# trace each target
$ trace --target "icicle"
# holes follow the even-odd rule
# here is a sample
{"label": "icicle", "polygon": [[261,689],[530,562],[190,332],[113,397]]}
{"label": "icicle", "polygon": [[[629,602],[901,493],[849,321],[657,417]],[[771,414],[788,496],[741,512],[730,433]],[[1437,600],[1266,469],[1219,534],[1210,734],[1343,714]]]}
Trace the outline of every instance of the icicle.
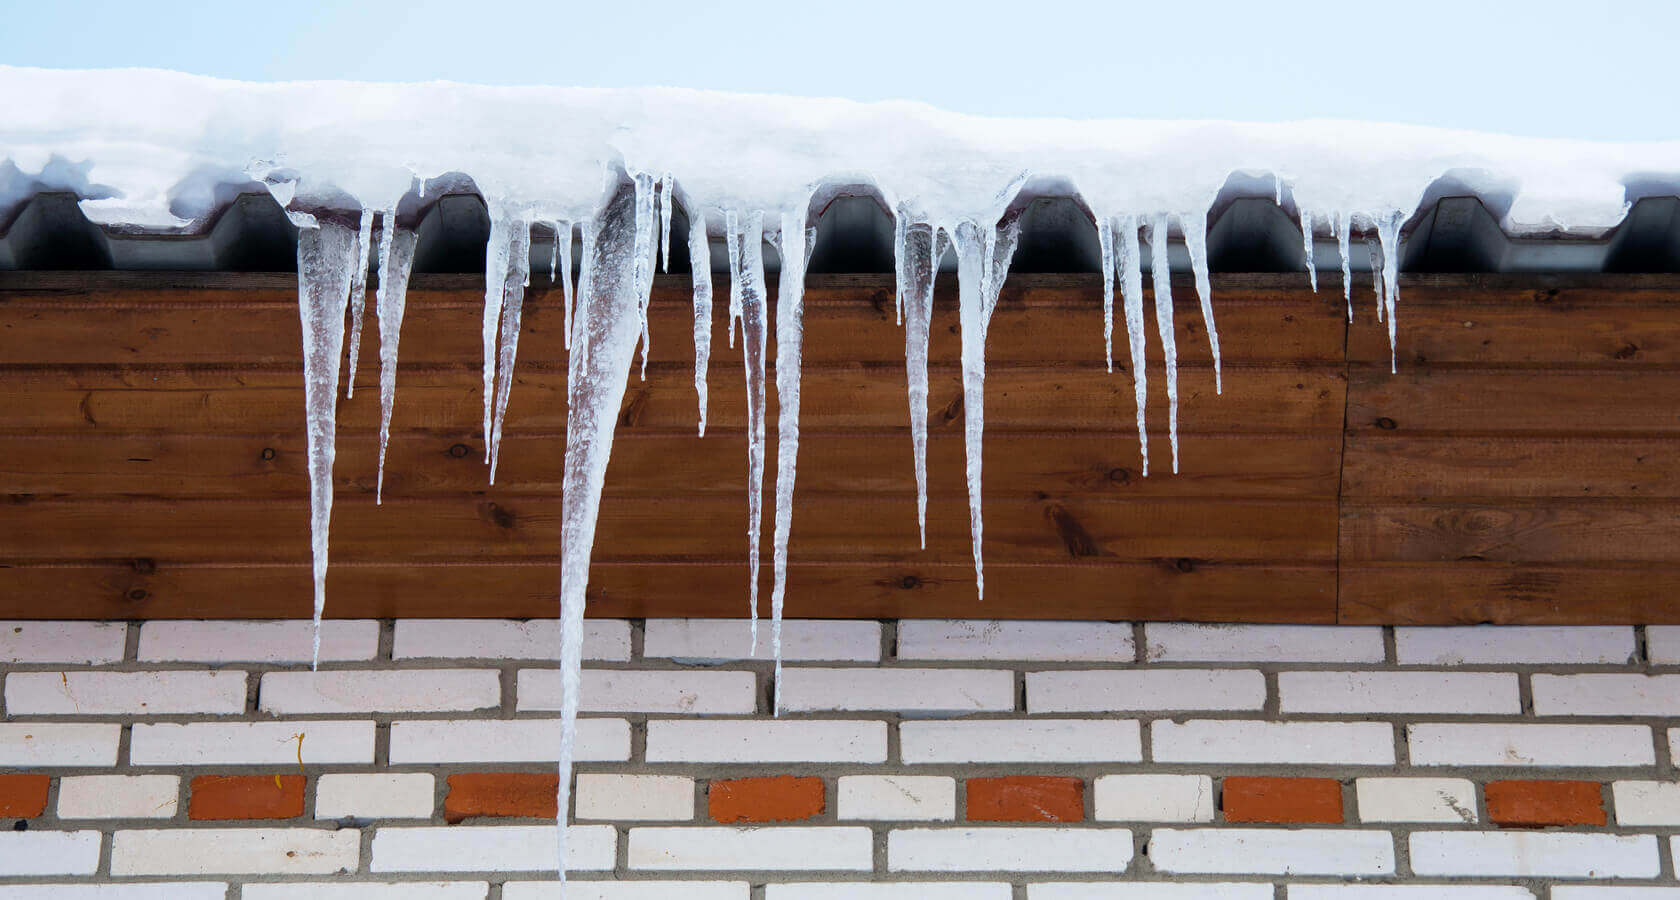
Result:
{"label": "icicle", "polygon": [[1376,300],[1376,314],[1379,324],[1385,320],[1383,276],[1384,265],[1382,248],[1375,235],[1367,236],[1365,240],[1370,261],[1374,295]]}
{"label": "icicle", "polygon": [[348,354],[348,371],[346,381],[346,397],[352,397],[359,356],[363,321],[365,317],[365,295],[372,234],[373,210],[363,207],[361,214],[358,244],[359,266],[353,273],[349,290],[350,332]]}
{"label": "icicle", "polygon": [[1120,283],[1127,327],[1130,357],[1133,375],[1137,425],[1143,476],[1147,477],[1149,469],[1148,438],[1146,424],[1147,384],[1143,294],[1137,219],[1133,216],[1122,216],[1117,221],[1120,237],[1118,260]]}
{"label": "icicle", "polygon": [[506,412],[514,376],[514,367],[521,328],[524,293],[529,278],[530,223],[522,218],[514,220],[508,267],[503,288],[495,411],[490,443],[492,450],[489,478],[489,484],[494,484],[499,461],[499,453]]}
{"label": "icicle", "polygon": [[1274,186],[1274,202],[1279,207],[1283,206],[1283,196],[1284,186],[1280,176],[1273,172]]}
{"label": "icicle", "polygon": [[735,346],[736,331],[742,315],[742,283],[738,275],[741,264],[741,240],[739,218],[735,210],[725,210],[725,234],[731,282],[728,314],[729,318],[728,339],[730,349]]}
{"label": "icicle", "polygon": [[1216,394],[1222,394],[1221,354],[1218,335],[1211,302],[1211,289],[1207,258],[1207,215],[1203,213],[1180,214],[1179,219],[1184,235],[1197,289],[1203,319],[1209,342],[1216,380]]}
{"label": "icicle", "polygon": [[653,244],[655,237],[655,183],[650,175],[637,173],[634,177],[636,204],[637,237],[635,270],[634,275],[636,288],[641,298],[640,310],[641,332],[641,380],[645,381],[651,337],[648,314],[653,274],[655,248]]}
{"label": "icicle", "polygon": [[1307,209],[1302,207],[1299,211],[1301,229],[1303,237],[1303,246],[1304,262],[1309,278],[1310,284],[1313,292],[1317,293],[1317,287],[1316,268],[1314,258],[1314,239],[1311,212]]}
{"label": "icicle", "polygon": [[1351,282],[1350,245],[1351,216],[1345,212],[1335,211],[1331,213],[1332,231],[1334,231],[1337,242],[1340,261],[1344,299],[1347,304],[1347,318],[1350,324],[1353,320],[1353,309],[1351,301]]}
{"label": "icicle", "polygon": [[1168,219],[1162,214],[1154,217],[1149,228],[1149,241],[1152,257],[1152,280],[1158,333],[1163,346],[1169,408],[1169,438],[1171,449],[1173,474],[1179,471],[1177,420],[1178,393],[1177,384],[1176,348],[1167,242],[1168,236]]}
{"label": "icicle", "polygon": [[790,534],[799,444],[799,422],[802,352],[804,275],[810,247],[815,243],[805,231],[806,208],[802,204],[798,212],[781,214],[779,248],[781,259],[776,307],[776,379],[778,410],[778,446],[776,478],[776,500],[773,536],[772,651],[774,662],[774,714],[779,717],[782,686],[782,656],[781,635],[787,571],[787,553]]}
{"label": "icicle", "polygon": [[325,578],[328,566],[329,531],[333,498],[333,465],[336,452],[336,406],[340,359],[344,346],[346,305],[357,253],[356,234],[344,226],[325,221],[317,227],[306,227],[299,232],[298,255],[299,309],[303,347],[307,434],[307,465],[310,483],[310,512],[314,594],[312,665],[318,667],[321,621],[325,604]]}
{"label": "icicle", "polygon": [[492,211],[491,227],[486,249],[485,298],[482,319],[483,434],[485,443],[485,463],[490,463],[493,453],[493,419],[497,376],[498,332],[507,276],[511,260],[511,246],[514,239],[515,223],[511,213],[507,209],[498,208]]}
{"label": "icicle", "polygon": [[[765,281],[762,254],[762,213],[754,212],[747,215],[745,228],[735,235],[731,258],[731,300],[738,300],[742,333],[747,402],[748,481],[749,605],[752,644],[755,655],[757,646],[757,610],[764,459],[766,402],[765,391],[765,363],[767,318]],[[739,221],[738,217],[730,214],[729,221]]]}
{"label": "icicle", "polygon": [[550,272],[550,281],[551,285],[557,281],[557,268],[561,245],[560,222],[550,222],[550,226],[554,233],[554,243],[551,249]]}
{"label": "icicle", "polygon": [[711,337],[713,288],[710,267],[710,254],[704,213],[697,208],[688,211],[689,225],[688,245],[692,271],[694,322],[693,328],[695,355],[694,382],[698,398],[699,436],[704,437],[707,420],[708,393],[707,384]]}
{"label": "icicle", "polygon": [[1387,327],[1391,353],[1391,374],[1397,372],[1396,343],[1396,315],[1399,291],[1398,280],[1398,270],[1400,230],[1405,214],[1397,210],[1392,210],[1377,219],[1377,230],[1382,251],[1383,267],[1384,302],[1387,313]]}
{"label": "icicle", "polygon": [[670,236],[672,221],[674,182],[672,174],[668,172],[663,175],[660,184],[660,218],[662,230],[661,245],[663,257],[662,262],[663,271],[668,274],[670,261]]}
{"label": "icicle", "polygon": [[926,549],[927,472],[926,468],[928,395],[929,391],[928,360],[933,294],[939,260],[948,241],[945,233],[929,223],[909,224],[909,212],[901,207],[898,213],[900,220],[908,223],[899,232],[899,242],[895,249],[897,281],[902,285],[898,293],[906,313],[904,320],[908,394],[917,494],[917,517],[922,549]]}
{"label": "icicle", "polygon": [[958,224],[954,242],[958,253],[959,307],[962,336],[961,352],[964,400],[966,476],[969,500],[973,549],[978,599],[984,600],[983,529],[981,503],[984,408],[985,344],[989,324],[1019,236],[1019,218],[998,227],[980,226],[970,221]]}
{"label": "icicle", "polygon": [[1106,369],[1110,375],[1113,371],[1112,333],[1113,329],[1114,257],[1113,222],[1107,215],[1098,215],[1097,222],[1103,279],[1104,343]]}
{"label": "icicle", "polygon": [[590,562],[604,480],[612,448],[613,436],[639,336],[640,295],[633,273],[638,228],[632,198],[621,190],[600,214],[584,224],[585,255],[576,328],[580,351],[569,356],[567,435],[563,496],[561,606],[561,742],[559,752],[557,798],[557,868],[563,885],[566,875],[567,825],[576,742],[586,595]]}
{"label": "icicle", "polygon": [[383,476],[394,402],[398,347],[406,303],[406,293],[418,237],[414,231],[397,231],[395,206],[384,213],[378,265],[379,281],[376,308],[379,324],[380,342],[380,389],[381,417],[376,504],[382,504]]}
{"label": "icicle", "polygon": [[904,324],[905,294],[908,289],[903,252],[906,246],[909,223],[909,215],[901,205],[895,216],[895,233],[894,237],[895,259],[895,323],[902,327]]}
{"label": "icicle", "polygon": [[[555,254],[558,260],[560,282],[562,286],[564,306],[563,315],[563,346],[569,350],[571,346],[571,335],[574,313],[574,295],[571,247],[573,226],[570,221],[555,222],[556,236]],[[553,271],[551,262],[551,281],[553,278]]]}

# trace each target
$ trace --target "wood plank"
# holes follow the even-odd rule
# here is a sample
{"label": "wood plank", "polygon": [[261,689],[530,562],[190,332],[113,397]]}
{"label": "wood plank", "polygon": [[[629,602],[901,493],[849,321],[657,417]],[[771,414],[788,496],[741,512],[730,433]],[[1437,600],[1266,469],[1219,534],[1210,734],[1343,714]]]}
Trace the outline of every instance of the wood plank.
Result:
{"label": "wood plank", "polygon": [[[16,433],[274,433],[300,430],[303,416],[301,371],[176,369],[160,370],[20,369],[9,372],[0,388],[0,431]],[[1340,431],[1346,382],[1339,370],[1318,368],[1228,368],[1223,395],[1216,395],[1211,369],[1185,370],[1180,379],[1181,432],[1299,433]],[[1130,377],[1096,367],[993,367],[987,378],[986,433],[1027,430],[1123,432],[1135,428],[1135,402]],[[902,365],[885,367],[806,368],[803,377],[802,428],[813,431],[897,427],[909,417]],[[447,369],[407,368],[398,378],[394,428],[476,432],[483,414],[479,370],[463,366]],[[646,382],[631,377],[620,428],[691,434],[698,419],[691,370],[686,366],[650,366]],[[506,432],[564,432],[566,373],[521,365],[511,395]],[[738,367],[718,364],[710,368],[710,426],[738,430],[745,424],[744,379]],[[930,372],[930,429],[961,431],[961,383],[956,367],[939,365]],[[376,432],[379,413],[376,392],[364,390],[339,405],[340,434]],[[1149,416],[1157,424],[1167,421],[1164,379],[1152,372]]]}
{"label": "wood plank", "polygon": [[1680,372],[1518,370],[1404,369],[1397,375],[1366,369],[1349,372],[1347,421],[1351,433],[1400,432],[1406,434],[1447,434],[1480,435],[1517,432],[1546,435],[1651,435],[1680,433]]}
{"label": "wood plank", "polygon": [[[1334,570],[1329,566],[1243,565],[1163,560],[1147,562],[1046,566],[988,565],[986,601],[976,601],[971,567],[914,563],[792,564],[786,611],[789,617],[838,618],[931,617],[1214,621],[1328,624],[1335,620]],[[136,566],[122,562],[61,567],[0,567],[0,617],[128,619],[229,617],[298,618],[311,613],[308,565],[247,567]],[[473,616],[552,617],[557,614],[557,572],[548,561],[530,564],[360,565],[335,563],[328,576],[328,615],[335,617],[450,617]],[[746,565],[738,561],[725,564],[595,564],[590,577],[589,615],[608,617],[683,615],[737,617],[746,614]],[[1045,603],[1045,584],[1056,585],[1056,603]]]}
{"label": "wood plank", "polygon": [[1680,624],[1680,565],[1599,567],[1493,563],[1391,564],[1342,562],[1339,575],[1339,621],[1343,624],[1415,624],[1419,625],[1504,624],[1600,625],[1607,624]]}
{"label": "wood plank", "polygon": [[[1122,497],[1335,498],[1340,447],[1333,435],[1193,435],[1182,440],[1180,474],[1171,474],[1165,433],[1151,436],[1156,468],[1142,478],[1134,434],[991,433],[985,437],[987,498],[1069,494]],[[300,432],[270,435],[0,434],[0,479],[9,494],[96,496],[243,497],[306,498],[305,438]],[[713,431],[710,435],[643,434],[628,428],[617,438],[607,484],[607,496],[742,495],[747,480],[742,433]],[[908,428],[867,434],[807,432],[800,451],[799,496],[824,493],[864,493],[890,498],[912,497],[915,491]],[[385,490],[392,498],[448,495],[487,490],[482,443],[475,433],[398,432],[389,445]],[[505,435],[496,491],[512,494],[559,496],[563,488],[563,435]],[[335,491],[346,497],[375,490],[378,448],[372,435],[355,434],[338,442]],[[930,493],[947,498],[966,497],[962,436],[944,430],[929,437]]]}
{"label": "wood plank", "polygon": [[1340,559],[1349,564],[1379,561],[1441,562],[1648,563],[1680,562],[1680,503],[1669,501],[1511,499],[1497,504],[1487,501],[1464,502],[1344,503],[1341,508]]}
{"label": "wood plank", "polygon": [[1341,495],[1348,500],[1466,498],[1587,498],[1606,497],[1680,499],[1680,445],[1671,439],[1644,438],[1576,437],[1566,438],[1444,435],[1414,436],[1375,429],[1352,430],[1347,438]]}
{"label": "wood plank", "polygon": [[[1335,557],[1335,501],[1117,500],[1068,496],[1031,500],[996,498],[985,505],[987,556],[1000,562],[1061,562],[1081,558],[1138,559],[1162,557],[1257,561],[1332,561]],[[11,504],[0,528],[5,561],[61,561],[115,557],[239,563],[300,562],[309,559],[307,501],[261,499],[187,500],[173,499],[43,500]],[[387,498],[382,508],[363,495],[336,503],[331,531],[333,560],[393,562],[451,559],[553,558],[560,546],[560,498],[497,494],[416,500]],[[967,500],[945,497],[929,500],[927,550],[919,551],[913,500],[907,497],[814,495],[799,497],[789,556],[802,560],[931,559],[953,563],[971,558]],[[742,497],[688,496],[619,498],[602,505],[595,546],[597,558],[652,561],[694,558],[745,559],[746,510]]]}

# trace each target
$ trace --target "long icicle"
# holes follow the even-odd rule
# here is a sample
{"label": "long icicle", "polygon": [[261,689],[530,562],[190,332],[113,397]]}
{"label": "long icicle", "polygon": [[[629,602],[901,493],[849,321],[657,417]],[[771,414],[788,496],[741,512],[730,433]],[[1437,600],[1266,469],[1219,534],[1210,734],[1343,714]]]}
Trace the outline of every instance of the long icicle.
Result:
{"label": "long icicle", "polygon": [[905,295],[908,290],[904,253],[907,243],[907,233],[910,226],[910,216],[902,204],[896,211],[894,223],[895,273],[895,322],[902,327],[905,322]]}
{"label": "long icicle", "polygon": [[757,650],[757,621],[764,470],[766,400],[765,389],[767,329],[766,292],[762,253],[762,212],[752,212],[746,216],[745,228],[736,236],[736,252],[732,253],[732,296],[739,297],[747,403],[748,480],[749,604],[750,631],[754,656]]}
{"label": "long icicle", "polygon": [[395,396],[399,340],[406,306],[406,293],[417,243],[417,233],[411,230],[398,230],[396,223],[396,211],[394,205],[384,213],[378,266],[379,282],[376,306],[380,337],[380,387],[381,421],[379,437],[379,457],[376,493],[376,505],[382,504],[383,479]]}
{"label": "long icicle", "polygon": [[669,274],[671,244],[670,237],[672,223],[674,180],[671,173],[667,172],[662,176],[659,187],[662,261],[662,271]]}
{"label": "long icicle", "polygon": [[1109,375],[1113,373],[1113,349],[1112,345],[1113,327],[1114,270],[1115,266],[1114,255],[1113,222],[1111,218],[1105,215],[1097,215],[1097,222],[1103,279],[1104,345],[1106,370]]}
{"label": "long icicle", "polygon": [[1147,382],[1146,341],[1138,223],[1136,217],[1128,215],[1117,218],[1116,224],[1119,234],[1118,270],[1126,324],[1133,379],[1142,473],[1147,478],[1149,470],[1148,435],[1146,427]]}
{"label": "long icicle", "polygon": [[694,382],[697,395],[698,415],[698,435],[704,438],[707,421],[708,393],[707,379],[709,364],[713,310],[713,289],[705,215],[699,208],[688,210],[689,226],[688,242],[693,290],[693,329],[695,353]]}
{"label": "long icicle", "polygon": [[515,226],[514,215],[508,210],[499,206],[492,210],[490,231],[486,251],[485,292],[481,334],[483,357],[482,370],[483,392],[483,412],[482,425],[485,448],[485,463],[490,464],[494,452],[493,425],[498,353],[498,333]]}
{"label": "long icicle", "polygon": [[1371,233],[1365,239],[1371,269],[1372,283],[1376,304],[1376,316],[1379,324],[1385,321],[1385,310],[1384,272],[1385,266],[1383,248],[1375,234]]}
{"label": "long icicle", "polygon": [[735,209],[725,210],[725,235],[729,270],[731,275],[728,314],[728,344],[731,349],[735,346],[735,338],[742,314],[742,279],[737,277],[741,266],[741,235],[739,217]]}
{"label": "long icicle", "polygon": [[[917,517],[921,549],[926,549],[927,470],[926,463],[928,431],[927,426],[929,387],[928,363],[933,294],[939,259],[945,244],[944,233],[929,223],[917,222],[898,230],[901,240],[895,251],[897,279],[901,285],[900,302],[904,310],[905,346],[909,409],[917,494]],[[897,215],[906,222],[910,219],[910,212],[901,206]]]}
{"label": "long icicle", "polygon": [[348,372],[346,378],[346,398],[352,397],[358,365],[365,309],[365,300],[374,214],[373,210],[364,207],[361,212],[358,237],[358,266],[353,273],[349,291],[350,328],[348,354]]}
{"label": "long icicle", "polygon": [[776,356],[775,367],[778,410],[778,430],[775,516],[773,530],[772,651],[774,662],[774,715],[780,716],[782,688],[782,621],[787,575],[787,564],[799,446],[799,424],[803,323],[803,298],[805,270],[813,240],[806,230],[806,204],[802,204],[795,212],[784,212],[780,218],[780,243],[781,263],[776,304]]}
{"label": "long icicle", "polygon": [[303,348],[313,578],[314,588],[312,666],[318,668],[321,622],[325,606],[325,580],[328,567],[329,534],[333,499],[333,465],[336,452],[336,405],[341,355],[344,348],[346,308],[353,266],[357,255],[355,231],[333,222],[322,222],[319,226],[300,229],[298,248],[299,309]]}
{"label": "long icicle", "polygon": [[648,308],[651,296],[651,287],[656,259],[654,218],[657,214],[655,202],[655,183],[651,175],[641,173],[634,176],[637,221],[648,223],[645,229],[638,225],[635,270],[635,285],[641,297],[640,317],[642,330],[641,343],[641,380],[646,381],[648,358],[651,347],[651,334]]}
{"label": "long icicle", "polygon": [[1177,358],[1167,241],[1169,224],[1165,213],[1154,216],[1148,230],[1149,243],[1152,256],[1151,272],[1154,294],[1157,331],[1163,346],[1165,372],[1169,405],[1169,440],[1171,448],[1173,474],[1179,472],[1179,457],[1177,424],[1178,412]]}
{"label": "long icicle", "polygon": [[1304,264],[1308,274],[1312,291],[1317,294],[1318,288],[1314,255],[1314,238],[1311,212],[1303,206],[1299,211],[1300,227],[1302,232]]}
{"label": "long icicle", "polygon": [[515,220],[509,254],[509,263],[504,281],[500,331],[495,409],[491,439],[492,453],[488,483],[494,484],[499,462],[499,454],[507,407],[514,376],[514,367],[521,330],[524,295],[529,280],[530,222],[521,218]]}
{"label": "long icicle", "polygon": [[967,222],[958,224],[954,242],[958,254],[959,303],[964,401],[966,478],[968,490],[977,598],[984,601],[983,522],[981,504],[984,414],[985,343],[989,325],[1019,234],[1019,218],[997,227]]}
{"label": "long icicle", "polygon": [[1197,290],[1202,316],[1210,347],[1216,381],[1216,394],[1222,394],[1221,352],[1211,299],[1212,295],[1207,255],[1207,213],[1203,212],[1182,214],[1178,217],[1183,231]]}
{"label": "long icicle", "polygon": [[555,263],[558,263],[558,280],[562,287],[563,305],[563,345],[568,351],[571,347],[571,333],[573,321],[574,301],[574,284],[572,276],[572,248],[573,222],[563,220],[555,222],[556,242],[554,250],[554,259],[551,263],[551,281],[555,280]]}
{"label": "long icicle", "polygon": [[576,333],[580,347],[589,350],[570,355],[562,533],[561,622],[561,743],[559,748],[556,820],[557,868],[564,892],[572,768],[575,756],[587,585],[601,497],[616,425],[640,333],[639,298],[632,272],[637,225],[631,193],[621,189],[595,219],[586,221],[584,230],[586,251]]}
{"label": "long icicle", "polygon": [[1384,303],[1386,307],[1388,336],[1391,353],[1391,374],[1397,373],[1397,352],[1396,347],[1397,333],[1395,320],[1399,295],[1398,266],[1400,251],[1400,229],[1404,219],[1404,213],[1398,210],[1392,210],[1377,218],[1377,231],[1382,252],[1383,266]]}
{"label": "long icicle", "polygon": [[1340,262],[1344,299],[1347,305],[1347,319],[1350,324],[1353,320],[1353,309],[1351,299],[1351,278],[1350,243],[1351,215],[1344,211],[1332,211],[1331,216],[1332,229],[1337,242]]}

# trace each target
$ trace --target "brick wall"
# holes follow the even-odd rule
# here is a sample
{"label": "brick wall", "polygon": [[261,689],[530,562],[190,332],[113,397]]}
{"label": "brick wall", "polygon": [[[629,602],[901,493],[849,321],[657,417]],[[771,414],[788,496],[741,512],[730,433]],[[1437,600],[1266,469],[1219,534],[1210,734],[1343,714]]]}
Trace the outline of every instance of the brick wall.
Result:
{"label": "brick wall", "polygon": [[[747,627],[737,621],[592,621],[571,839],[574,898],[738,900],[1251,900],[1677,900],[1674,836],[1679,832],[1680,628],[1364,628],[989,622],[788,622],[782,718],[771,718],[770,664],[746,659]],[[0,900],[536,899],[551,896],[558,680],[554,621],[330,621],[319,674],[308,672],[308,622],[0,623]]]}

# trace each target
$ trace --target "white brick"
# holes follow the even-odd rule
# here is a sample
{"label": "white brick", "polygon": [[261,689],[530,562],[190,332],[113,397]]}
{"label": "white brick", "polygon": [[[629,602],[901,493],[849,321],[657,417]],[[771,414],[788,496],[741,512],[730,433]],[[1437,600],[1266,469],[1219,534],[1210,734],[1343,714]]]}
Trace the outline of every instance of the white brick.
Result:
{"label": "white brick", "polygon": [[884,763],[887,757],[887,725],[878,721],[735,721],[653,720],[647,723],[646,760],[651,763],[680,762],[752,763],[819,762]]}
{"label": "white brick", "polygon": [[1640,725],[1448,724],[1414,724],[1407,726],[1410,760],[1414,766],[1527,766],[1582,767],[1647,766],[1655,763],[1655,752],[1650,728]]}
{"label": "white brick", "polygon": [[330,830],[301,828],[183,828],[179,829],[116,831],[114,838],[110,872],[118,876],[197,874],[328,874],[356,869],[359,859],[360,832],[353,829]]}
{"label": "white brick", "polygon": [[1093,828],[987,827],[975,828],[894,829],[888,836],[888,868],[892,871],[956,872],[961,871],[1063,872],[1125,872],[1133,857],[1132,833],[1129,829]]}
{"label": "white brick", "polygon": [[[398,660],[420,658],[514,660],[558,660],[561,646],[561,628],[557,619],[522,620],[456,619],[401,619],[396,622],[393,643],[393,657]],[[625,620],[585,620],[583,654],[586,660],[624,662],[630,660],[630,626]]]}
{"label": "white brick", "polygon": [[[757,709],[757,676],[751,671],[703,671],[681,670],[651,671],[589,669],[582,672],[582,688],[579,697],[582,712],[631,712],[705,715],[754,713]],[[518,710],[554,711],[560,709],[562,696],[562,672],[552,669],[520,670],[517,681]]]}
{"label": "white brick", "polygon": [[489,885],[485,882],[411,882],[389,883],[361,882],[302,882],[278,884],[247,884],[242,889],[241,900],[483,900],[488,894]]}
{"label": "white brick", "polygon": [[1287,662],[1310,663],[1377,663],[1386,659],[1381,627],[1273,625],[1211,625],[1184,623],[1151,623],[1145,625],[1145,659],[1152,662]]}
{"label": "white brick", "polygon": [[1405,665],[1596,664],[1626,664],[1635,651],[1634,630],[1628,627],[1516,626],[1451,626],[1447,627],[1397,627],[1395,631],[1398,663]]}
{"label": "white brick", "polygon": [[259,692],[259,710],[271,715],[388,712],[432,712],[481,710],[501,705],[500,673],[493,670],[459,669],[417,669],[413,670],[383,670],[268,672],[262,676]]}
{"label": "white brick", "polygon": [[1521,708],[1517,675],[1508,673],[1374,672],[1285,672],[1278,675],[1281,712],[1285,713],[1492,714],[1520,714]]}
{"label": "white brick", "polygon": [[94,671],[13,673],[5,681],[6,707],[9,715],[109,715],[154,716],[182,714],[205,714],[228,715],[244,713],[246,697],[246,672],[224,671],[112,672]]}
{"label": "white brick", "polygon": [[[469,826],[380,828],[375,834],[371,847],[372,861],[370,869],[375,872],[493,872],[553,870],[556,858],[556,830],[552,824],[547,826]],[[603,825],[572,825],[567,828],[567,871],[599,871],[613,869],[618,836],[612,827]]]}
{"label": "white brick", "polygon": [[904,620],[898,625],[897,656],[901,659],[943,660],[1007,660],[1131,662],[1136,658],[1131,624],[1125,623],[1089,622],[976,620]]}
{"label": "white brick", "polygon": [[[234,662],[309,663],[313,658],[314,628],[308,620],[244,621],[160,621],[145,622],[140,632],[139,659],[144,662],[169,661],[216,663]],[[321,625],[320,658],[321,662],[372,660],[378,653],[379,623],[373,620],[324,620]]]}
{"label": "white brick", "polygon": [[1526,888],[1507,885],[1453,885],[1431,884],[1381,885],[1289,885],[1288,900],[1534,900],[1535,894]]}
{"label": "white brick", "polygon": [[908,764],[985,762],[1036,763],[1109,762],[1141,762],[1141,729],[1136,721],[1039,719],[904,723],[900,725],[901,760]]}
{"label": "white brick", "polygon": [[1552,900],[1680,900],[1680,888],[1669,887],[1609,886],[1571,886],[1557,885],[1552,888],[1551,895]]}
{"label": "white brick", "polygon": [[1065,882],[1029,885],[1027,894],[1028,900],[1271,900],[1274,892],[1270,883],[1169,883],[1155,882],[1133,883],[1093,883]]}
{"label": "white brick", "polygon": [[13,832],[9,830],[0,833],[0,876],[90,875],[98,868],[102,837],[98,831],[37,831]]}
{"label": "white brick", "polygon": [[1658,846],[1655,836],[1537,832],[1455,832],[1414,832],[1410,837],[1410,854],[1414,873],[1427,876],[1610,878],[1655,878],[1659,872]]}
{"label": "white brick", "polygon": [[1680,782],[1668,781],[1616,781],[1612,785],[1617,822],[1622,825],[1639,826],[1669,826],[1680,825]]}
{"label": "white brick", "polygon": [[315,817],[319,819],[378,819],[431,818],[435,807],[435,777],[428,773],[372,773],[368,774],[324,774],[318,777],[316,786]]}
{"label": "white brick", "polygon": [[1137,774],[1133,775],[1107,775],[1096,778],[1094,785],[1094,818],[1100,821],[1180,822],[1212,822],[1214,815],[1214,792],[1211,777],[1203,775]]}
{"label": "white brick", "polygon": [[112,766],[116,764],[121,728],[120,724],[89,723],[61,724],[33,722],[0,724],[0,766],[18,768]]}
{"label": "white brick", "polygon": [[121,661],[125,651],[127,625],[118,622],[39,621],[0,621],[0,663],[13,664],[108,664]]}
{"label": "white brick", "polygon": [[1478,821],[1476,787],[1470,780],[1454,778],[1373,777],[1356,779],[1357,803],[1360,821],[1368,822],[1457,823],[1474,823]]}
{"label": "white brick", "polygon": [[57,814],[62,819],[152,818],[172,818],[177,813],[181,779],[174,775],[99,775],[95,776],[66,776],[59,780]]}
{"label": "white brick", "polygon": [[677,776],[617,774],[578,774],[574,789],[576,818],[582,820],[644,821],[692,821],[695,811],[695,782],[693,778]]}
{"label": "white brick", "polygon": [[1680,664],[1680,626],[1653,626],[1646,626],[1646,650],[1650,663],[1658,665],[1669,665]]}
{"label": "white brick", "polygon": [[748,900],[751,886],[745,881],[627,881],[623,882],[587,881],[569,878],[564,899],[557,882],[508,882],[503,887],[502,900],[673,900]]}
{"label": "white brick", "polygon": [[1674,696],[1680,689],[1680,675],[1607,674],[1553,675],[1537,674],[1532,677],[1534,713],[1539,716],[1680,716],[1680,697]]}
{"label": "white brick", "polygon": [[1014,672],[1004,670],[952,669],[787,667],[782,673],[781,708],[789,712],[890,710],[927,715],[955,715],[1015,710]]}
{"label": "white brick", "polygon": [[227,890],[226,883],[210,882],[150,882],[118,884],[14,884],[0,885],[0,900],[224,900]]}
{"label": "white brick", "polygon": [[1387,724],[1370,722],[1287,722],[1192,720],[1181,723],[1161,719],[1151,724],[1152,751],[1155,762],[1326,765],[1391,765],[1395,762],[1393,728]]}
{"label": "white brick", "polygon": [[1152,670],[1061,671],[1030,672],[1026,676],[1027,706],[1029,713],[1115,712],[1149,710],[1197,711],[1216,710],[1259,710],[1266,701],[1265,679],[1259,671],[1237,670],[1156,669]]}
{"label": "white brick", "polygon": [[[390,760],[393,765],[429,764],[434,763],[557,762],[562,723],[556,719],[521,719],[517,720],[435,720],[394,722],[390,730]],[[576,761],[626,761],[630,755],[630,730],[627,720],[612,718],[582,718],[577,721]]]}
{"label": "white brick", "polygon": [[[760,621],[758,647],[752,647],[750,625],[747,619],[648,619],[645,624],[643,656],[649,658],[669,658],[687,663],[710,664],[770,656],[770,630]],[[784,661],[819,661],[878,662],[881,657],[881,625],[873,621],[784,620],[781,647]]]}
{"label": "white brick", "polygon": [[811,871],[870,871],[873,867],[873,838],[869,828],[818,826],[814,827],[642,827],[630,829],[628,860],[630,869],[666,871],[680,870]]}
{"label": "white brick", "polygon": [[1245,873],[1294,875],[1389,875],[1395,871],[1393,840],[1388,832],[1344,830],[1225,829],[1155,829],[1148,853],[1158,872],[1186,874],[1222,874]]}
{"label": "white brick", "polygon": [[892,883],[796,883],[767,885],[765,895],[766,900],[1009,900],[1013,895],[1011,886],[1007,884],[966,882],[958,883],[906,882]]}
{"label": "white brick", "polygon": [[303,763],[373,763],[375,728],[372,721],[289,721],[168,724],[137,724],[133,726],[130,756],[133,765],[257,765],[296,764],[301,749]]}
{"label": "white brick", "polygon": [[840,776],[837,786],[837,818],[845,820],[903,821],[927,821],[950,820],[955,817],[956,784],[954,779],[946,776],[874,775]]}

